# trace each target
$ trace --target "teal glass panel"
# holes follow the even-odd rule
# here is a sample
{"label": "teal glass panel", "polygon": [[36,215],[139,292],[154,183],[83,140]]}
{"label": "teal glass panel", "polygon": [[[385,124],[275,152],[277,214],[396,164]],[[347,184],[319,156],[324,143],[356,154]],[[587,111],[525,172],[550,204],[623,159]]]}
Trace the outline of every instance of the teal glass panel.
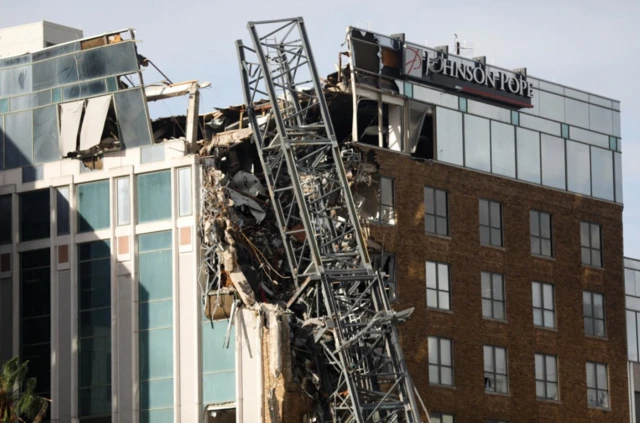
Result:
{"label": "teal glass panel", "polygon": [[170,249],[172,245],[171,242],[171,231],[164,231],[162,232],[158,232],[141,235],[139,237],[139,244],[138,248],[140,253],[161,250],[166,249]]}
{"label": "teal glass panel", "polygon": [[9,100],[5,98],[6,99],[0,99],[0,113],[7,113],[9,110]]}
{"label": "teal glass panel", "polygon": [[511,123],[516,126],[519,126],[519,112],[515,111],[511,111]]}
{"label": "teal glass panel", "polygon": [[224,372],[218,373],[205,374],[203,377],[203,402],[208,404],[235,401],[236,397],[236,383],[235,372]]}
{"label": "teal glass panel", "polygon": [[406,82],[404,84],[404,92],[405,96],[410,97],[408,98],[413,98],[413,84]]}
{"label": "teal glass panel", "polygon": [[141,89],[131,89],[133,90],[119,91],[114,94],[117,118],[119,125],[123,143],[126,148],[138,147],[145,145],[150,145],[152,142],[148,117],[145,103]]}
{"label": "teal glass panel", "polygon": [[149,410],[145,410],[140,412],[140,423],[174,423],[174,408],[167,408],[165,409]]}
{"label": "teal glass panel", "polygon": [[[79,394],[78,409],[80,417],[89,416],[98,416],[111,414],[111,386],[105,386],[103,387],[96,387],[79,389]],[[94,422],[94,420],[87,419],[86,421]]]}
{"label": "teal glass panel", "polygon": [[61,102],[62,100],[62,92],[60,88],[54,88],[52,92],[52,101],[55,103]]}
{"label": "teal glass panel", "polygon": [[29,241],[39,239],[50,238],[50,197],[49,188],[40,190],[27,192],[20,194],[20,241]]}
{"label": "teal glass panel", "polygon": [[171,250],[159,251],[141,254],[139,256],[140,275],[139,278],[140,287],[139,298],[141,302],[171,298],[173,293],[172,286],[172,257]]}
{"label": "teal glass panel", "polygon": [[100,181],[98,182],[83,184],[77,186],[78,200],[78,232],[88,232],[110,227],[110,209],[109,186],[109,181]]}
{"label": "teal glass panel", "polygon": [[137,195],[138,223],[143,223],[161,220],[171,219],[171,175],[170,171],[157,172],[139,175],[137,177]]}
{"label": "teal glass panel", "polygon": [[110,77],[108,78],[107,79],[107,90],[108,92],[112,92],[117,91],[117,82],[115,78],[116,77]]}
{"label": "teal glass panel", "polygon": [[209,322],[204,322],[202,326],[203,364],[203,372],[208,373],[214,372],[235,371],[235,326],[232,326],[230,333],[230,340],[228,349],[223,346],[228,325],[227,321],[221,320],[215,322],[214,326]]}
{"label": "teal glass panel", "polygon": [[569,138],[569,126],[566,124],[561,124],[561,137],[567,139]]}
{"label": "teal glass panel", "polygon": [[467,99],[463,97],[459,97],[459,110],[462,112],[466,113],[468,108],[467,107]]}
{"label": "teal glass panel", "polygon": [[616,151],[618,150],[617,143],[617,138],[612,136],[610,136],[609,139],[610,148],[611,150]]}
{"label": "teal glass panel", "polygon": [[33,164],[33,146],[32,141],[33,119],[33,114],[31,110],[21,112],[8,114],[4,115],[5,123],[4,121],[5,163],[5,169],[11,169],[21,167]]}
{"label": "teal glass panel", "polygon": [[44,163],[61,159],[58,140],[58,131],[57,106],[53,105],[33,110],[33,141],[34,163]]}
{"label": "teal glass panel", "polygon": [[173,301],[169,300],[164,300],[162,301],[157,301],[141,303],[139,311],[139,324],[141,329],[150,329],[171,327],[173,324]]}
{"label": "teal glass panel", "polygon": [[173,328],[159,329],[144,331],[140,331],[140,340],[139,344],[140,354],[140,379],[144,380],[173,377]]}
{"label": "teal glass panel", "polygon": [[140,410],[164,408],[173,406],[173,385],[174,381],[173,377],[168,379],[164,379],[141,382],[140,385]]}
{"label": "teal glass panel", "polygon": [[111,384],[111,341],[110,337],[100,337],[94,338],[81,339],[79,342],[79,372],[78,379],[80,388],[84,388],[94,386],[103,386]]}

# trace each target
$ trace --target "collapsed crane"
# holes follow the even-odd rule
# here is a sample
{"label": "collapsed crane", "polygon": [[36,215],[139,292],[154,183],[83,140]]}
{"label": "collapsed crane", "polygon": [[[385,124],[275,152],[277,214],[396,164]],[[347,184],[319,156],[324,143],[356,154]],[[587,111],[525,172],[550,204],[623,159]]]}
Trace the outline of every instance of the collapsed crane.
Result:
{"label": "collapsed crane", "polygon": [[[289,299],[287,306],[303,324],[297,330],[307,332],[307,345],[313,353],[309,360],[321,376],[318,382],[325,394],[318,414],[325,421],[350,423],[379,422],[422,422],[416,401],[417,394],[403,357],[396,325],[408,318],[412,310],[396,312],[391,309],[380,274],[372,267],[345,172],[341,149],[338,145],[302,18],[248,23],[253,48],[244,45],[240,40],[236,42],[247,113],[279,228],[296,291]],[[259,119],[258,104],[263,111],[265,96],[271,107],[267,120]]]}

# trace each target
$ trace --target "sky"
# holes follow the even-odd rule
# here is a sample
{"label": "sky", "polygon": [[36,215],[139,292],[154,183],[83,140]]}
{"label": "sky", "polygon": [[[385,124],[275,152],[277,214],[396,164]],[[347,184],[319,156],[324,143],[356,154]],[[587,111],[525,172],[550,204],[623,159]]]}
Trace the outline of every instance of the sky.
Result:
{"label": "sky", "polygon": [[[432,46],[453,45],[455,32],[462,41],[473,42],[473,56],[486,56],[489,63],[506,68],[526,67],[530,75],[621,101],[624,205],[624,248],[626,256],[640,258],[640,199],[636,193],[640,187],[640,168],[635,161],[640,155],[640,79],[635,73],[640,69],[640,39],[636,26],[640,11],[640,0],[540,0],[536,1],[504,0],[487,1],[471,0],[444,1],[420,0],[371,1],[248,0],[242,1],[204,0],[111,0],[107,2],[80,0],[0,0],[0,28],[44,20],[81,29],[86,36],[127,28],[135,28],[140,53],[152,60],[174,82],[197,79],[211,82],[211,87],[202,91],[201,113],[243,102],[234,41],[241,38],[250,44],[246,27],[247,21],[287,18],[300,16],[304,18],[320,76],[334,72],[347,26],[357,26],[385,34],[405,32],[407,40]],[[185,113],[186,104],[173,101],[157,113],[164,115]],[[161,76],[148,69],[144,75],[146,83],[162,80]]]}

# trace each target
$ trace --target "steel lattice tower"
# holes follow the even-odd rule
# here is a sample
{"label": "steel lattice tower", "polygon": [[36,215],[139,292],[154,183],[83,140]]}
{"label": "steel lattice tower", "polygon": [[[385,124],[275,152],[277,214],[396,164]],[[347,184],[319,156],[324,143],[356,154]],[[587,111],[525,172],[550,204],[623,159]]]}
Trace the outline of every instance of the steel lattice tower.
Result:
{"label": "steel lattice tower", "polygon": [[[247,112],[291,270],[297,290],[289,302],[305,309],[306,324],[312,324],[322,388],[326,395],[324,410],[330,420],[343,423],[386,422],[420,423],[421,419],[416,404],[415,388],[407,370],[401,349],[396,323],[407,318],[411,311],[396,313],[391,308],[380,275],[372,269],[338,145],[302,18],[248,23],[253,48],[236,43]],[[271,107],[267,115],[260,118],[258,108],[265,111],[264,104],[257,101],[266,98]]]}

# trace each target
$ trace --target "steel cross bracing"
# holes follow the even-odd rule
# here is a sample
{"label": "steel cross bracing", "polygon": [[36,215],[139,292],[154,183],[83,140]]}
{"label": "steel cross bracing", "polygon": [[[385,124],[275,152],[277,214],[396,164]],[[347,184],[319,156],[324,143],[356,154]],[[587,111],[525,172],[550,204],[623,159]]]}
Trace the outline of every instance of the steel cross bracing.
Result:
{"label": "steel cross bracing", "polygon": [[[335,135],[302,18],[252,22],[248,25],[254,48],[237,43],[247,114],[251,125],[292,274],[298,289],[289,303],[303,307],[306,324],[315,324],[316,364],[321,373],[325,419],[335,422],[421,422],[413,384],[408,373],[400,346],[396,323],[407,318],[411,311],[396,313],[391,309],[380,275],[372,269]],[[267,121],[261,127],[258,122],[257,102],[266,100],[271,106]]]}

